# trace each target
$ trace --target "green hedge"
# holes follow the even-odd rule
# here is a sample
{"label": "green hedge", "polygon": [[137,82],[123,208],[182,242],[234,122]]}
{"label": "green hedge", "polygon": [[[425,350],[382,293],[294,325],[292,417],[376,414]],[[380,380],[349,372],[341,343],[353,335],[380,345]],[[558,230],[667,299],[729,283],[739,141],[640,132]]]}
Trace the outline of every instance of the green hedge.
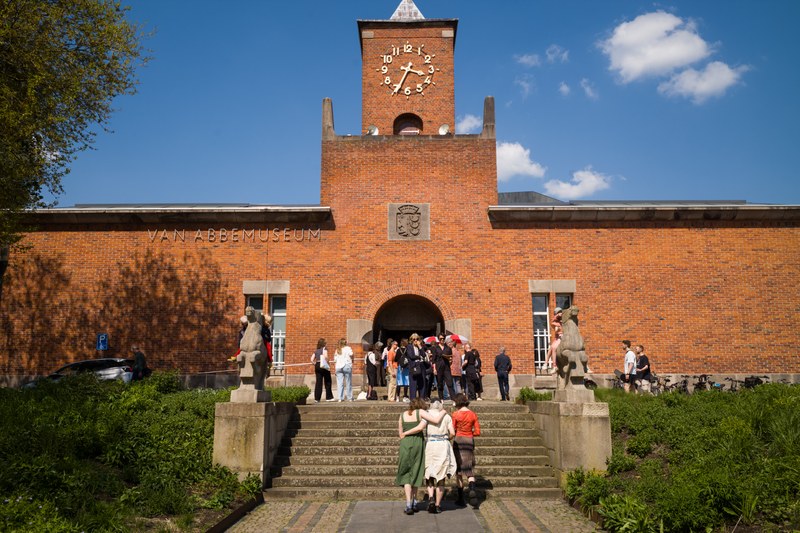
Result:
{"label": "green hedge", "polygon": [[517,403],[523,404],[529,401],[548,401],[552,399],[552,393],[550,392],[539,393],[529,387],[521,388],[517,397],[515,401]]}
{"label": "green hedge", "polygon": [[567,496],[587,507],[595,508],[604,518],[604,527],[610,531],[710,531],[733,526],[738,522],[769,531],[790,531],[800,528],[800,387],[775,384],[769,384],[734,394],[714,391],[686,395],[671,393],[657,397],[632,395],[613,390],[596,390],[598,400],[609,402],[613,439],[613,452],[605,475],[575,471],[568,476]]}
{"label": "green hedge", "polygon": [[[229,390],[184,390],[176,373],[155,373],[150,378],[127,386],[119,382],[99,382],[91,375],[66,378],[57,383],[44,381],[31,390],[0,389],[0,531],[121,531],[146,529],[141,522],[147,517],[171,517],[183,527],[191,527],[194,515],[201,509],[224,509],[260,490],[259,481],[250,479],[241,484],[228,469],[212,467],[214,404],[230,399]],[[294,398],[300,391],[281,393]]]}
{"label": "green hedge", "polygon": [[272,395],[271,401],[278,402],[303,403],[311,392],[309,387],[303,385],[301,386],[292,386],[273,388],[267,389],[271,391]]}

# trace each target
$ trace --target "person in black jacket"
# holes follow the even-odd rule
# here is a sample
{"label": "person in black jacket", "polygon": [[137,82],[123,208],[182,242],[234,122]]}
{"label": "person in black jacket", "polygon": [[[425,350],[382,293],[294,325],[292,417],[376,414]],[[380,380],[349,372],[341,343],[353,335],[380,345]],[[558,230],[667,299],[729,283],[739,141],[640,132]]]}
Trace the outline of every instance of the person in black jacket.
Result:
{"label": "person in black jacket", "polygon": [[[452,340],[445,345],[437,345],[438,350],[435,352],[434,361],[436,372],[437,388],[440,402],[445,402],[445,386],[448,390],[450,399],[455,398],[455,393],[451,368],[453,353],[452,349],[453,345]],[[444,337],[440,335],[440,343],[444,341]]]}
{"label": "person in black jacket", "polygon": [[411,343],[407,348],[406,355],[409,362],[410,399],[419,398],[424,398],[425,388],[425,369],[424,365],[425,351],[423,347],[421,337],[415,333],[410,337]]}
{"label": "person in black jacket", "polygon": [[505,352],[505,347],[501,347],[498,354],[495,359],[494,366],[496,372],[501,395],[501,401],[506,401],[510,400],[509,381],[508,376],[512,368],[512,364],[510,358]]}

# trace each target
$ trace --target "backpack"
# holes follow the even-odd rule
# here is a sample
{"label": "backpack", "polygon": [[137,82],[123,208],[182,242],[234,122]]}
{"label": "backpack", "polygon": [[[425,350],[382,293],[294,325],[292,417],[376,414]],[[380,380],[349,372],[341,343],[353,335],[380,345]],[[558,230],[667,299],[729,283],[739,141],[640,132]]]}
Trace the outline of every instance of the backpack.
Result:
{"label": "backpack", "polygon": [[399,353],[398,364],[401,369],[405,369],[408,368],[409,360],[407,356],[407,352],[406,348],[398,348],[397,353]]}

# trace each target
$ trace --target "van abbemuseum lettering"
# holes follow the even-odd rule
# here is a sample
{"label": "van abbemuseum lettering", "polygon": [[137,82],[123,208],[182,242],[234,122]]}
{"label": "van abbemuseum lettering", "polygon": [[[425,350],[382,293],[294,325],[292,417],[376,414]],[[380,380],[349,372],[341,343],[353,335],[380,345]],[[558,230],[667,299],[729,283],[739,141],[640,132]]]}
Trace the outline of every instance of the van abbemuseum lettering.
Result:
{"label": "van abbemuseum lettering", "polygon": [[187,238],[192,242],[288,242],[321,241],[321,229],[299,228],[250,229],[240,228],[209,228],[196,230],[175,229],[169,230],[165,229],[147,230],[148,237],[150,242],[186,242]]}

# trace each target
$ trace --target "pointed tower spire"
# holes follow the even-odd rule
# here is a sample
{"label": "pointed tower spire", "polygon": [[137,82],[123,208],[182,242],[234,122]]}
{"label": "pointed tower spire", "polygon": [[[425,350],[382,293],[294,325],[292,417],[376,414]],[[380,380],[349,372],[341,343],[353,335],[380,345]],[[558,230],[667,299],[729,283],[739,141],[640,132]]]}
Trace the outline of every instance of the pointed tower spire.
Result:
{"label": "pointed tower spire", "polygon": [[412,0],[402,0],[389,20],[408,21],[424,20],[424,17]]}

